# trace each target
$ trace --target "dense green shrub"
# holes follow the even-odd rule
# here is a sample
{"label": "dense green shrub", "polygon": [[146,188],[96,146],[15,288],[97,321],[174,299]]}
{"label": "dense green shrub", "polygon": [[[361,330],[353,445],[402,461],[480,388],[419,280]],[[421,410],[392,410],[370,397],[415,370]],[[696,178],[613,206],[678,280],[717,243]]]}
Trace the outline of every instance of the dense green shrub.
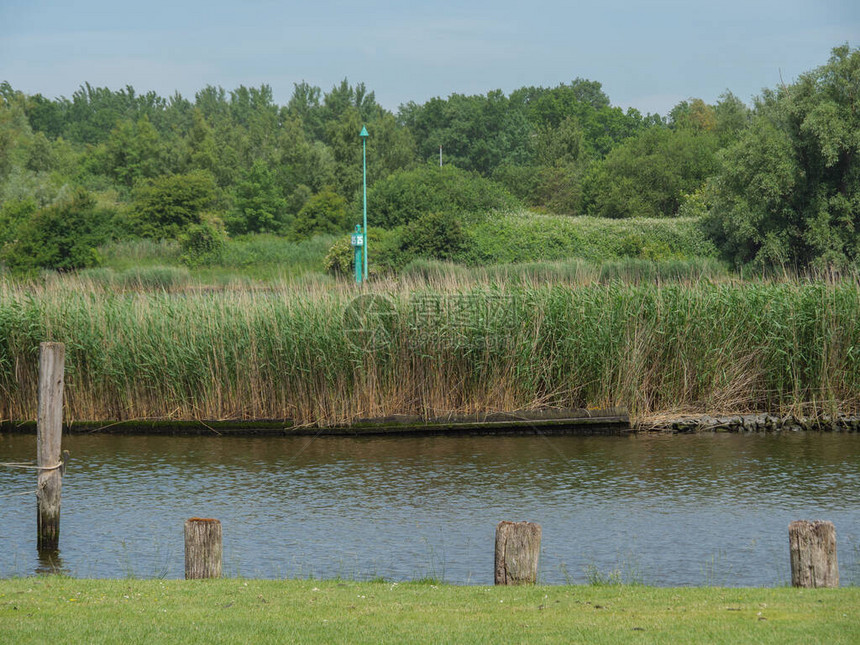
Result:
{"label": "dense green shrub", "polygon": [[204,221],[198,224],[191,224],[179,235],[178,239],[182,254],[180,258],[183,263],[189,266],[194,266],[204,264],[214,264],[220,260],[225,241],[225,234],[209,221]]}
{"label": "dense green shrub", "polygon": [[17,227],[16,238],[2,248],[2,261],[16,272],[29,272],[40,268],[68,270],[95,266],[99,264],[100,258],[96,249],[109,238],[113,212],[98,208],[94,196],[82,189],[76,189],[70,198],[34,212],[29,218]]}
{"label": "dense green shrub", "polygon": [[443,166],[426,165],[412,170],[396,172],[373,185],[368,194],[368,208],[376,224],[385,228],[390,228],[408,223],[427,213],[486,212],[495,209],[511,208],[518,201],[500,185],[473,173],[461,170],[453,166]]}
{"label": "dense green shrub", "polygon": [[400,250],[407,257],[418,257],[441,260],[451,260],[464,250],[467,240],[462,224],[452,213],[428,213],[411,222],[403,228],[400,240]]}
{"label": "dense green shrub", "polygon": [[312,196],[304,205],[292,225],[291,236],[297,240],[309,238],[316,234],[335,234],[345,232],[349,227],[349,219],[347,201],[330,187],[326,187],[318,193]]}
{"label": "dense green shrub", "polygon": [[9,200],[0,205],[0,249],[5,244],[16,239],[18,228],[27,221],[37,209],[36,201],[32,198]]}
{"label": "dense green shrub", "polygon": [[616,220],[605,218],[542,215],[524,211],[501,215],[469,224],[466,228],[467,240],[463,250],[454,260],[473,266],[500,263],[547,261],[578,258],[594,261],[602,261],[627,257],[650,259],[682,259],[696,257],[715,257],[716,249],[699,228],[699,220],[691,218],[643,218]]}

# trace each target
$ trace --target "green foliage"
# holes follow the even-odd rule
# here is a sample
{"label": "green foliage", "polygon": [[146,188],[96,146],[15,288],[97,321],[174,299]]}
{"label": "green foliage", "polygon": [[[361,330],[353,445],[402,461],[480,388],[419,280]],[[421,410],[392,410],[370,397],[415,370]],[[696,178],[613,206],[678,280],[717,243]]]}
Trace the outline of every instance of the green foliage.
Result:
{"label": "green foliage", "polygon": [[134,199],[132,206],[131,226],[138,235],[157,239],[175,238],[189,226],[202,223],[201,216],[204,212],[211,212],[216,204],[217,190],[213,177],[210,173],[202,171],[194,171],[187,174],[164,175],[141,183],[135,188]]}
{"label": "green foliage", "polygon": [[554,165],[541,167],[537,174],[538,184],[536,188],[533,205],[542,205],[548,212],[575,216],[583,214],[583,189],[582,185],[586,166],[579,163],[558,163]]}
{"label": "green foliage", "polygon": [[283,274],[292,274],[323,270],[323,258],[336,237],[329,235],[319,235],[295,242],[279,236],[265,235],[249,235],[228,240],[223,248],[219,264],[225,267],[240,269],[267,266],[277,269]]}
{"label": "green foliage", "polygon": [[719,138],[721,147],[724,147],[734,142],[749,125],[751,117],[751,110],[737,97],[728,91],[721,95],[714,109],[716,120],[715,132]]}
{"label": "green foliage", "polygon": [[[363,158],[362,145],[358,135],[365,122],[358,107],[350,106],[343,112],[338,120],[330,120],[326,127],[326,140],[335,162],[335,186],[340,194],[359,200],[363,181]],[[414,160],[414,145],[410,133],[399,126],[391,114],[381,114],[375,120],[367,123],[369,134],[366,143],[367,177],[368,185],[386,177],[396,170],[411,166]]]}
{"label": "green foliage", "polygon": [[34,172],[46,172],[52,170],[56,163],[54,152],[51,144],[43,132],[37,132],[31,141],[25,168]]}
{"label": "green foliage", "polygon": [[349,276],[354,270],[355,259],[350,236],[345,236],[340,238],[331,245],[324,258],[323,263],[325,271],[331,275],[340,276]]}
{"label": "green foliage", "polygon": [[408,256],[444,260],[449,260],[459,255],[464,250],[467,240],[461,223],[455,216],[449,213],[427,213],[414,220],[403,228],[400,238],[400,251]]}
{"label": "green foliage", "polygon": [[694,192],[717,168],[716,153],[718,142],[714,134],[692,128],[673,130],[665,128],[650,128],[616,148],[601,162],[592,168],[585,180],[584,201],[589,215],[614,218],[673,216],[677,214],[683,194]]}
{"label": "green foliage", "polygon": [[220,260],[225,241],[225,235],[214,225],[206,220],[200,223],[188,225],[178,237],[180,248],[182,252],[180,259],[183,263],[189,266],[195,266],[203,264],[214,264]]}
{"label": "green foliage", "polygon": [[312,196],[302,208],[293,223],[291,234],[294,239],[301,239],[308,238],[316,234],[334,234],[343,232],[349,228],[349,218],[346,200],[335,192],[333,188],[327,187],[318,193]]}
{"label": "green foliage", "polygon": [[626,113],[619,108],[610,106],[609,98],[602,90],[600,83],[577,78],[569,84],[562,84],[554,88],[522,88],[511,93],[512,102],[521,104],[533,126],[538,129],[545,128],[558,128],[567,120],[574,121],[583,134],[582,148],[590,156],[601,158],[622,141],[636,133],[646,125],[646,121],[635,109],[629,109]]}
{"label": "green foliage", "polygon": [[124,120],[113,129],[105,145],[100,151],[104,171],[125,186],[132,187],[137,180],[154,177],[162,171],[162,153],[158,133],[146,117],[136,122]]}
{"label": "green foliage", "polygon": [[278,232],[284,230],[289,224],[286,211],[287,205],[276,184],[275,174],[267,165],[257,160],[245,174],[245,178],[236,186],[233,209],[226,219],[227,230],[232,234],[263,233]]}
{"label": "green foliage", "polygon": [[513,207],[517,202],[502,186],[473,173],[450,166],[440,167],[428,164],[411,170],[399,171],[373,185],[368,193],[368,209],[372,210],[374,222],[383,227],[389,228],[408,223],[427,213],[454,213],[465,212],[484,213],[491,210]]}
{"label": "green foliage", "polygon": [[17,237],[17,232],[20,226],[27,222],[38,207],[36,201],[32,197],[24,199],[7,200],[0,205],[0,249],[5,244],[14,241]]}
{"label": "green foliage", "polygon": [[424,162],[438,160],[440,145],[447,163],[469,170],[488,175],[504,161],[511,163],[522,163],[528,160],[531,129],[525,111],[500,90],[494,90],[484,95],[468,96],[453,93],[448,99],[434,98],[421,106],[411,102],[401,107],[400,116],[415,138],[418,145],[418,158]]}
{"label": "green foliage", "polygon": [[801,76],[795,84],[764,93],[757,103],[751,125],[724,154],[722,170],[713,182],[711,211],[704,225],[725,256],[736,264],[842,266],[860,260],[860,109],[860,50],[845,46],[835,48],[827,64]]}
{"label": "green foliage", "polygon": [[[404,261],[400,251],[400,229],[389,230],[368,226],[368,247],[370,251],[368,271],[371,276],[393,273],[399,269]],[[345,236],[336,240],[330,247],[323,261],[323,265],[326,272],[335,276],[354,276],[354,253],[351,243],[351,236]]]}
{"label": "green foliage", "polygon": [[41,268],[61,270],[69,270],[97,266],[100,260],[96,248],[108,239],[112,213],[99,209],[94,198],[82,189],[76,189],[70,198],[39,210],[18,226],[16,238],[2,248],[2,261],[15,272],[31,272]]}
{"label": "green foliage", "polygon": [[571,259],[579,258],[591,261],[602,261],[628,257],[658,259],[679,259],[716,256],[716,249],[699,228],[699,220],[690,218],[615,219],[543,215],[527,212],[505,214],[470,224],[466,227],[467,243],[455,260],[471,266]]}

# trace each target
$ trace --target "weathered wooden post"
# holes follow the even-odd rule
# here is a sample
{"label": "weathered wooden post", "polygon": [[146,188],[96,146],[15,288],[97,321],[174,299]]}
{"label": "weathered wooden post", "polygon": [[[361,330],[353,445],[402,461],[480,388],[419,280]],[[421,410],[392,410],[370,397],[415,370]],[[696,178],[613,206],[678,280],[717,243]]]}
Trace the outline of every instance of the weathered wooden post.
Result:
{"label": "weathered wooden post", "polygon": [[62,475],[61,460],[61,448],[63,409],[63,389],[65,350],[65,345],[61,343],[46,342],[40,344],[37,434],[37,460],[38,472],[37,495],[37,549],[42,550],[57,550],[59,543]]}
{"label": "weathered wooden post", "polygon": [[792,521],[789,526],[789,533],[792,586],[808,588],[823,587],[839,587],[835,525],[828,521]]}
{"label": "weathered wooden post", "polygon": [[534,584],[537,579],[538,563],[540,550],[542,530],[540,525],[535,523],[502,521],[497,525],[495,540],[495,563],[494,584],[502,585]]}
{"label": "weathered wooden post", "polygon": [[220,578],[222,570],[222,527],[220,521],[216,519],[191,518],[186,521],[184,526],[185,538],[185,579]]}

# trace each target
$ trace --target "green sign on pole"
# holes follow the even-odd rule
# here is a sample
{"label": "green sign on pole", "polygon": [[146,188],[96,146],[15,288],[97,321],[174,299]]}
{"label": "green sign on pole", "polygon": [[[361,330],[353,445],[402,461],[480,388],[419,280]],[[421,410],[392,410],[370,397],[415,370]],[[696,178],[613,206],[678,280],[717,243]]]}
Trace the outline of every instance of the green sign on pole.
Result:
{"label": "green sign on pole", "polygon": [[369,135],[365,125],[363,126],[359,136],[361,137],[363,149],[363,222],[364,244],[363,252],[364,268],[364,279],[367,280],[368,274],[368,256],[367,233],[367,179],[366,156],[366,140]]}
{"label": "green sign on pole", "polygon": [[362,233],[361,225],[356,225],[355,231],[352,235],[351,241],[354,252],[354,267],[356,283],[360,284],[362,282],[363,268],[362,251],[364,244],[364,236]]}

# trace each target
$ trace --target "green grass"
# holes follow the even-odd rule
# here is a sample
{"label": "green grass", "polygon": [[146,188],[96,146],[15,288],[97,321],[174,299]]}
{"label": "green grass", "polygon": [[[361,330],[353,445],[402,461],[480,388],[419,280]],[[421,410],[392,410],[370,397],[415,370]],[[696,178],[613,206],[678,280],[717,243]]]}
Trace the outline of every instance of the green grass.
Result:
{"label": "green grass", "polygon": [[[252,280],[275,281],[310,273],[322,273],[324,256],[338,236],[322,235],[297,242],[273,235],[248,235],[227,240],[219,260],[191,269],[194,283],[215,285]],[[80,272],[85,276],[94,276],[94,279],[127,281],[139,273],[156,270],[164,272],[170,269],[190,273],[181,261],[181,250],[175,241],[136,240],[111,243],[98,250],[104,263],[101,269]]]}
{"label": "green grass", "polygon": [[229,579],[214,581],[92,580],[46,577],[0,580],[0,641],[8,643],[83,642],[138,643],[285,643],[434,643],[569,642],[584,643],[855,643],[860,641],[860,588],[834,590],[612,587],[463,587],[410,583],[314,581],[268,581]]}

